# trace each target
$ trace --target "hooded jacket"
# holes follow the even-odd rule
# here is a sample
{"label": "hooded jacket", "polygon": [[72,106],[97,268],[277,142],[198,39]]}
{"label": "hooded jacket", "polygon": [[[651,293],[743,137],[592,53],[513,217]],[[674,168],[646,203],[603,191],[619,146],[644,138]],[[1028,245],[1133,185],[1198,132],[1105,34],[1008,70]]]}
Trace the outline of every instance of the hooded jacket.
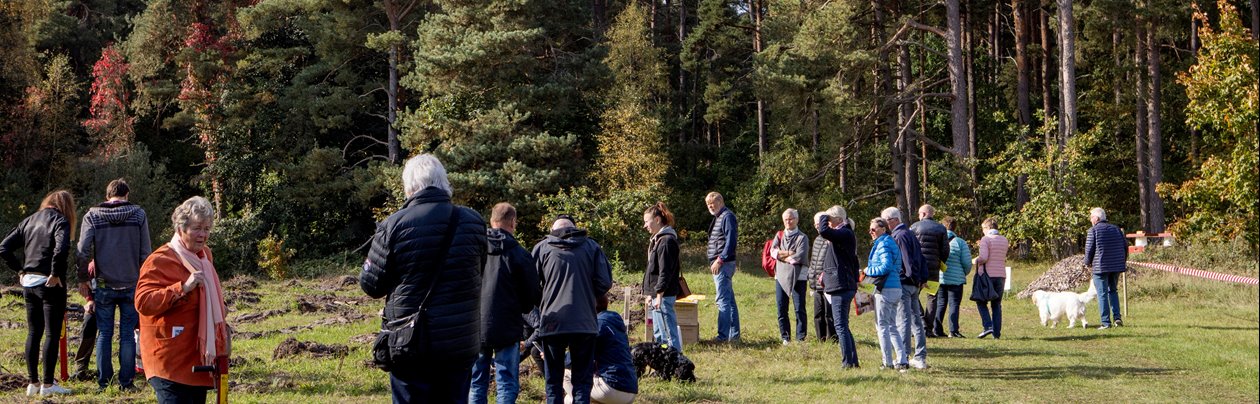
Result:
{"label": "hooded jacket", "polygon": [[[70,237],[70,224],[67,218],[55,209],[45,207],[21,221],[0,243],[0,257],[13,271],[56,276],[64,280],[67,272]],[[24,260],[20,262],[15,255],[17,251],[24,251]]]}
{"label": "hooded jacket", "polygon": [[[368,258],[360,277],[360,287],[371,298],[387,297],[384,309],[384,321],[402,318],[417,312],[432,283],[432,293],[426,304],[430,347],[434,356],[414,365],[412,369],[442,363],[460,367],[471,364],[478,354],[481,325],[480,321],[481,275],[485,263],[487,243],[485,225],[479,214],[470,209],[452,204],[446,191],[430,186],[408,198],[401,209],[379,224],[372,240]],[[453,209],[458,209],[453,237],[443,263],[436,263]]]}
{"label": "hooded jacket", "polygon": [[541,317],[539,335],[543,337],[564,334],[597,334],[596,296],[606,294],[612,285],[611,267],[602,249],[595,241],[588,238],[585,231],[570,227],[555,230],[534,246],[532,254],[535,259],[542,285]]}
{"label": "hooded jacket", "polygon": [[80,281],[89,280],[88,263],[95,260],[97,287],[121,289],[136,287],[140,267],[152,250],[146,211],[139,206],[126,201],[104,202],[90,209],[83,217],[77,251],[78,267],[77,273]]}
{"label": "hooded jacket", "polygon": [[487,230],[487,257],[482,279],[481,299],[482,329],[482,349],[497,350],[520,342],[525,324],[524,314],[528,314],[539,302],[540,294],[539,276],[533,259],[509,231],[492,228]]}
{"label": "hooded jacket", "polygon": [[924,270],[927,280],[938,281],[941,270],[941,263],[946,261],[951,253],[946,228],[940,223],[928,218],[915,222],[909,229],[915,233],[920,245],[923,258]]}
{"label": "hooded jacket", "polygon": [[656,234],[652,237],[649,248],[647,265],[642,286],[642,291],[644,295],[655,297],[658,293],[666,297],[677,296],[680,291],[678,278],[680,274],[679,247],[675,230],[669,226],[665,226]]}

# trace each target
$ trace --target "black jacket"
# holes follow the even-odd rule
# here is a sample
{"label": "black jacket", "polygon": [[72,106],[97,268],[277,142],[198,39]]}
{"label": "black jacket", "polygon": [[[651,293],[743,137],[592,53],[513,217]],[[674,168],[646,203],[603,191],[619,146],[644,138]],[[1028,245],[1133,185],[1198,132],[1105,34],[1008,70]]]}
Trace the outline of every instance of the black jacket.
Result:
{"label": "black jacket", "polygon": [[824,216],[816,226],[819,231],[820,236],[830,241],[837,260],[838,265],[834,271],[825,271],[823,277],[823,291],[832,294],[844,291],[856,290],[859,273],[859,263],[856,253],[856,237],[851,227],[847,223],[836,230],[825,225],[828,218]]}
{"label": "black jacket", "polygon": [[927,280],[938,281],[941,270],[941,263],[948,259],[950,250],[948,237],[946,229],[943,225],[929,218],[921,220],[910,226],[910,230],[914,232],[919,242],[923,258],[924,268]]}
{"label": "black jacket", "polygon": [[510,232],[492,228],[487,230],[487,258],[484,271],[481,295],[482,333],[482,349],[497,350],[518,343],[522,336],[521,330],[526,326],[524,315],[528,313],[539,303],[540,293],[539,277],[532,257],[517,241]]}
{"label": "black jacket", "polygon": [[[439,188],[429,187],[407,199],[402,209],[390,216],[378,226],[368,258],[360,277],[360,286],[367,295],[376,298],[387,296],[384,311],[385,321],[401,318],[417,312],[432,281],[432,293],[427,303],[428,330],[432,351],[438,354],[414,366],[431,366],[437,363],[451,363],[462,368],[476,359],[480,338],[480,315],[481,279],[487,245],[485,225],[478,213],[470,209],[453,205],[448,194]],[[441,244],[453,209],[459,209],[454,236],[443,263],[434,263],[440,253]]]}
{"label": "black jacket", "polygon": [[[24,219],[0,243],[0,258],[14,271],[56,276],[64,281],[68,266],[68,257],[72,247],[70,243],[70,224],[66,217],[53,208],[44,208]],[[23,251],[24,262],[20,262],[16,255],[16,251]]]}
{"label": "black jacket", "polygon": [[642,285],[642,294],[653,297],[659,293],[665,296],[677,296],[680,290],[678,280],[680,272],[679,249],[676,232],[672,228],[667,226],[651,238],[647,264]]}
{"label": "black jacket", "polygon": [[564,334],[597,334],[596,296],[606,294],[611,287],[612,280],[610,264],[600,246],[594,241],[586,237],[586,231],[573,228],[562,228],[554,231],[533,247],[532,254],[536,261],[543,289],[539,335],[543,337]]}

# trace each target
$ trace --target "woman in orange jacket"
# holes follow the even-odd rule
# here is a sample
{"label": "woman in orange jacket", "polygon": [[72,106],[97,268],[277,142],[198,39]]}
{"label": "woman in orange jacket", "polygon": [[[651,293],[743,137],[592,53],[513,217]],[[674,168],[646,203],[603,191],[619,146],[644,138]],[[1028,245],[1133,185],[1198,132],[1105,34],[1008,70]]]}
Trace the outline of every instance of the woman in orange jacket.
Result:
{"label": "woman in orange jacket", "polygon": [[193,366],[212,365],[217,358],[229,356],[230,351],[230,331],[224,320],[226,311],[218,278],[207,243],[214,216],[210,202],[201,197],[192,197],[176,208],[172,216],[175,233],[171,241],[155,250],[141,267],[135,297],[136,308],[140,315],[140,344],[146,375],[159,403],[204,403],[208,391],[215,384],[211,373],[193,373]]}

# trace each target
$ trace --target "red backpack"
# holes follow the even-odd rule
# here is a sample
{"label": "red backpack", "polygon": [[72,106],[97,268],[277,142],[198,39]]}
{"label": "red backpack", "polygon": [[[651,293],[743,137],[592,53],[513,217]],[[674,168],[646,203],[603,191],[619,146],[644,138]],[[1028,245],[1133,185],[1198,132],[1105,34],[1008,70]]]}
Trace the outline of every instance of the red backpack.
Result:
{"label": "red backpack", "polygon": [[781,238],[782,234],[782,230],[776,233],[775,238],[766,241],[763,249],[762,260],[762,267],[763,269],[769,277],[774,277],[777,260],[771,253],[773,243],[775,239]]}

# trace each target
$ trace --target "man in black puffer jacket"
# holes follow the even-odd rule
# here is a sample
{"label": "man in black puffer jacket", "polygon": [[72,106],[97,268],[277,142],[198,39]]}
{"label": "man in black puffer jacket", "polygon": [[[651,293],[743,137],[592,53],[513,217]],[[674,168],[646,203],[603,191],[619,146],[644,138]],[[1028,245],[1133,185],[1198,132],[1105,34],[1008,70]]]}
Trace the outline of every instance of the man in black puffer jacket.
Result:
{"label": "man in black puffer jacket", "polygon": [[[949,242],[946,228],[938,222],[932,219],[935,212],[934,208],[930,205],[925,204],[919,208],[918,213],[920,220],[909,227],[915,233],[920,245],[928,281],[938,281],[941,270],[941,263],[946,261],[949,256]],[[939,316],[935,312],[937,295],[933,294],[928,294],[927,312],[924,316],[925,329],[927,337],[946,337]]]}
{"label": "man in black puffer jacket", "polygon": [[570,217],[563,216],[554,222],[551,233],[533,248],[532,253],[538,267],[543,289],[541,308],[540,336],[543,346],[547,402],[552,404],[565,403],[564,379],[565,355],[566,349],[571,359],[573,399],[578,403],[589,402],[593,381],[595,340],[598,332],[596,302],[597,297],[606,294],[611,287],[612,281],[610,264],[600,246],[593,240],[586,237],[586,231],[578,229]]}
{"label": "man in black puffer jacket", "polygon": [[462,402],[468,399],[468,382],[481,340],[480,314],[481,274],[486,258],[487,241],[485,224],[477,212],[451,203],[451,189],[444,167],[436,157],[426,154],[408,160],[403,173],[404,190],[407,196],[402,208],[379,224],[360,278],[360,286],[367,295],[374,298],[386,297],[383,322],[415,315],[423,304],[426,310],[423,323],[415,324],[411,346],[419,356],[410,360],[395,360],[390,370],[391,391],[395,402]]}
{"label": "man in black puffer jacket", "polygon": [[488,246],[488,258],[485,265],[481,298],[482,328],[481,349],[473,368],[468,402],[475,404],[485,404],[491,377],[495,379],[497,401],[502,402],[515,402],[519,391],[519,370],[521,331],[525,326],[525,315],[538,305],[541,292],[538,273],[533,259],[513,236],[517,224],[516,209],[506,201],[495,205],[491,213],[491,229],[487,230]]}

